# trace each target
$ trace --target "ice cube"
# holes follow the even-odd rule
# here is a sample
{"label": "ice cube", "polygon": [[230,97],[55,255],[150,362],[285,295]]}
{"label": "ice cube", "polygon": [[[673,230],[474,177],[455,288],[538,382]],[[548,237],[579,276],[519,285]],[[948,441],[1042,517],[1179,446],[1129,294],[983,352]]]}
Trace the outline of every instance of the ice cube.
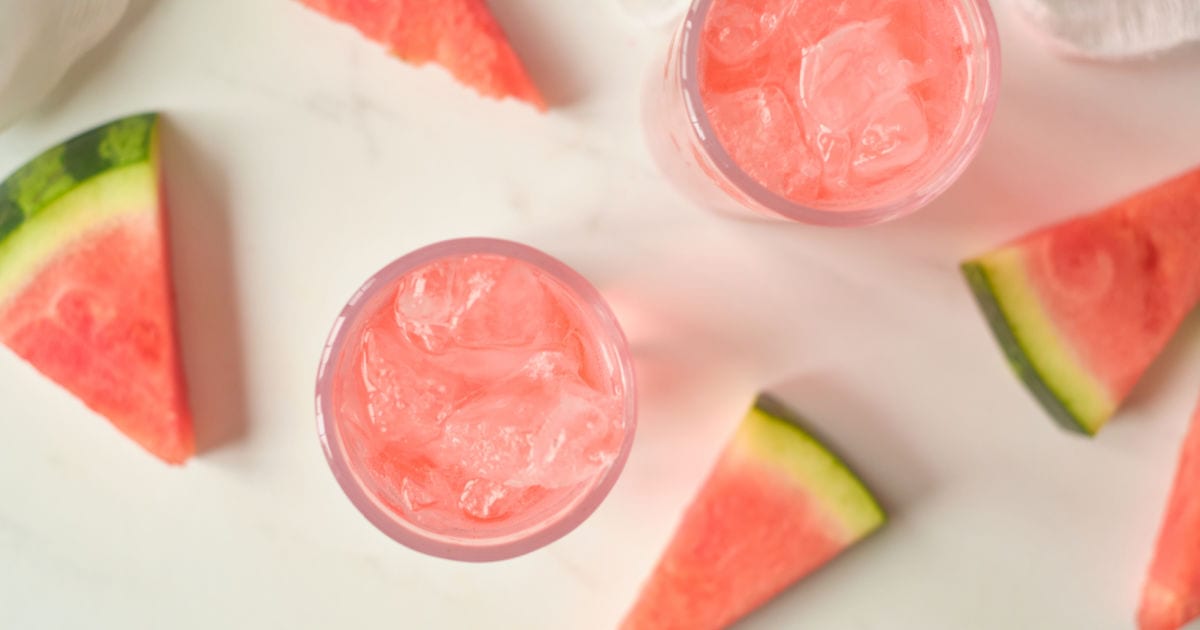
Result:
{"label": "ice cube", "polygon": [[459,260],[437,261],[411,273],[400,281],[393,303],[394,321],[411,343],[429,353],[438,354],[445,352],[457,342],[455,332],[465,315],[477,303],[484,299],[496,284],[495,259],[487,256],[474,256]]}
{"label": "ice cube", "polygon": [[799,93],[807,127],[812,135],[810,139],[824,163],[824,187],[833,191],[845,190],[853,181],[869,184],[883,180],[916,161],[929,147],[929,131],[925,113],[911,86],[921,79],[913,63],[902,55],[889,28],[890,17],[864,22],[856,22],[837,29],[805,51],[801,69]]}
{"label": "ice cube", "polygon": [[559,299],[562,289],[529,265],[518,261],[473,256],[451,267],[443,264],[428,267],[416,278],[405,281],[395,300],[395,319],[405,338],[424,353],[431,362],[447,371],[455,373],[476,387],[504,378],[518,370],[533,353],[562,342],[570,334],[573,324]]}
{"label": "ice cube", "polygon": [[449,416],[461,394],[461,384],[451,375],[426,362],[407,345],[387,330],[368,328],[362,336],[361,380],[366,394],[367,418],[378,436],[387,441],[405,442],[411,445],[423,444],[438,438],[441,433],[441,425]]}
{"label": "ice cube", "polygon": [[[581,371],[582,351],[572,341],[576,335],[568,334],[567,339],[560,344],[533,347],[465,348],[452,349],[432,360],[462,378],[470,390],[478,391],[492,384],[524,374],[532,379],[545,378],[560,374],[577,374]],[[563,351],[536,349],[540,347],[556,347],[563,346]]]}
{"label": "ice cube", "polygon": [[520,348],[452,348],[432,361],[452,371],[466,382],[470,389],[475,390],[511,375],[519,370],[529,358],[529,352]]}
{"label": "ice cube", "polygon": [[436,504],[438,496],[452,496],[453,490],[446,479],[443,471],[439,471],[429,459],[406,448],[395,445],[387,445],[374,454],[367,467],[374,482],[373,487],[383,500],[411,514],[430,508]]}
{"label": "ice cube", "polygon": [[928,150],[930,142],[928,122],[922,106],[909,93],[899,93],[891,101],[881,105],[860,136],[853,161],[853,173],[859,180],[869,183],[874,183],[895,174],[916,161]]}
{"label": "ice cube", "polygon": [[[442,465],[460,468],[469,476],[506,483],[518,480],[517,485],[528,486],[538,482],[519,477],[529,466],[534,457],[533,448],[540,435],[544,456],[546,442],[555,438],[542,434],[553,429],[545,426],[563,412],[561,408],[572,405],[572,397],[582,397],[575,392],[581,389],[589,391],[579,375],[579,364],[572,356],[561,352],[541,352],[533,355],[513,374],[482,389],[447,419],[442,440],[430,447],[436,450],[435,459]],[[557,423],[566,426],[562,420]]]}
{"label": "ice cube", "polygon": [[533,354],[526,360],[520,369],[520,373],[534,381],[546,381],[556,378],[566,378],[578,376],[581,368],[580,357],[572,353],[557,351],[541,351]]}
{"label": "ice cube", "polygon": [[606,348],[597,344],[597,340],[585,338],[583,331],[574,328],[568,335],[560,348],[565,364],[572,366],[572,370],[578,374],[586,384],[596,390],[615,393],[619,386],[614,381],[612,363],[616,359],[609,356]]}
{"label": "ice cube", "polygon": [[511,397],[500,393],[494,388],[488,388],[454,412],[445,422],[443,438],[430,446],[432,456],[439,465],[463,470],[467,476],[502,481],[510,478],[526,464],[530,449],[530,436],[537,426],[538,415],[528,397]]}
{"label": "ice cube", "polygon": [[454,342],[461,347],[484,348],[531,347],[563,339],[569,327],[554,293],[553,281],[544,277],[527,263],[509,260],[502,265],[501,270],[486,278],[473,278],[468,281],[484,289],[477,291],[453,324]]}
{"label": "ice cube", "polygon": [[401,480],[400,497],[403,507],[410,512],[416,512],[421,510],[434,504],[435,500],[428,487],[411,477],[406,477]]}
{"label": "ice cube", "polygon": [[769,84],[761,87],[750,88],[728,95],[714,96],[711,100],[710,115],[717,126],[718,133],[736,163],[765,187],[788,197],[798,197],[813,191],[820,180],[822,165],[818,157],[808,147],[806,135],[797,115],[794,103],[780,85]]}
{"label": "ice cube", "polygon": [[413,273],[399,281],[393,304],[393,313],[396,325],[412,344],[429,352],[442,352],[451,342],[450,327],[457,311],[453,298],[453,287],[455,280],[453,270],[444,266],[431,266]]}
{"label": "ice cube", "polygon": [[612,463],[620,446],[621,434],[618,400],[590,389],[579,380],[558,383],[559,391],[555,401],[547,408],[539,429],[532,436],[528,463],[508,484],[518,486],[538,486],[548,488],[569,487],[593,478]]}
{"label": "ice cube", "polygon": [[708,51],[719,61],[726,64],[742,64],[765,52],[764,48],[778,31],[781,23],[795,4],[795,0],[769,0],[765,2],[750,0],[728,0],[714,3],[706,20],[704,35]]}
{"label": "ice cube", "polygon": [[820,128],[834,135],[849,133],[857,126],[862,127],[876,102],[891,100],[895,95],[908,89],[912,82],[912,64],[902,57],[887,27],[890,21],[887,17],[866,22],[855,22],[835,30],[804,52],[799,81],[799,94],[810,128]]}
{"label": "ice cube", "polygon": [[513,501],[510,500],[514,493],[520,493],[518,489],[511,488],[492,480],[475,478],[467,481],[459,498],[459,507],[467,515],[480,520],[492,520],[504,516],[511,511]]}
{"label": "ice cube", "polygon": [[849,187],[849,177],[853,147],[853,143],[848,132],[844,130],[834,132],[822,126],[817,132],[815,138],[816,146],[823,164],[823,177],[822,182],[825,189],[831,191],[843,191]]}

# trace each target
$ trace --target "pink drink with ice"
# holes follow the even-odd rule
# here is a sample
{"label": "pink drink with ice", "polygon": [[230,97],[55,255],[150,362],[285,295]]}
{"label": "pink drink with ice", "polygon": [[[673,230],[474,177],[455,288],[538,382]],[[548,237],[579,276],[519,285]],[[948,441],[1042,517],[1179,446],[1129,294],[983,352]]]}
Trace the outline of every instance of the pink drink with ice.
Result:
{"label": "pink drink with ice", "polygon": [[[667,114],[652,124],[668,133],[670,144],[658,142],[657,153],[672,146],[723,193],[744,208],[808,222],[836,225],[857,225],[888,219],[921,207],[951,184],[976,151],[994,107],[999,65],[994,23],[986,0],[696,0],[667,62],[665,91],[651,90],[651,106]],[[686,185],[696,184],[694,175],[667,171]]]}
{"label": "pink drink with ice", "polygon": [[[614,479],[632,437],[632,382],[622,336],[608,310],[589,286],[580,294],[579,277],[544,255],[511,243],[469,239],[476,247],[433,246],[444,251],[381,277],[365,291],[336,332],[324,379],[330,400],[321,402],[324,430],[336,432],[340,458],[371,509],[382,511],[402,529],[399,539],[426,552],[468,559],[490,559],[526,551],[519,543],[562,526],[590,498],[594,499],[568,530],[589,513]],[[470,554],[475,550],[518,543],[511,553]],[[466,555],[455,553],[455,545],[468,549]]]}

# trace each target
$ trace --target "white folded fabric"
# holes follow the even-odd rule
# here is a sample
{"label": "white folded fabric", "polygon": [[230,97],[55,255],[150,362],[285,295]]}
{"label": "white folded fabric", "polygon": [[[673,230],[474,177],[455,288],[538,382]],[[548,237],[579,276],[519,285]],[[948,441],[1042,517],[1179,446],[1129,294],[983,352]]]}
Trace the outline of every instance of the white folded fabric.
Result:
{"label": "white folded fabric", "polygon": [[[1151,55],[1191,42],[1200,41],[1200,0],[1013,0],[1024,15],[1059,50],[1070,55],[1098,59],[1121,59]],[[691,0],[616,0],[624,13],[639,23],[657,26],[679,18]]]}
{"label": "white folded fabric", "polygon": [[32,109],[52,90],[71,65],[106,36],[119,21],[127,6],[129,0],[0,0],[0,130],[11,125],[18,117]]}
{"label": "white folded fabric", "polygon": [[1017,4],[1028,19],[1053,42],[1055,46],[1067,54],[1097,59],[1119,59],[1151,55],[1200,39],[1200,0],[1017,0]]}

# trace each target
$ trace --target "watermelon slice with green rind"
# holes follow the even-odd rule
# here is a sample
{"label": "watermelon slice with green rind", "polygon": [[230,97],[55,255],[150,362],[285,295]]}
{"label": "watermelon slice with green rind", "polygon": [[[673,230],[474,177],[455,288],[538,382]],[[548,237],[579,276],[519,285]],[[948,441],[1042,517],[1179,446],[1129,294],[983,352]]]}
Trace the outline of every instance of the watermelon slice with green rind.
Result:
{"label": "watermelon slice with green rind", "polygon": [[799,579],[805,577],[879,528],[886,516],[870,492],[843,462],[803,428],[787,410],[769,398],[761,398],[747,415],[683,517],[673,537],[622,625],[623,630],[700,630],[724,628],[766,603]]}
{"label": "watermelon slice with green rind", "polygon": [[484,0],[299,0],[304,4],[334,19],[354,26],[368,38],[386,45],[394,55],[417,66],[433,61],[446,68],[461,82],[476,89],[482,95],[499,99],[511,97],[530,103],[543,112],[546,108],[545,101]]}
{"label": "watermelon slice with green rind", "polygon": [[149,114],[124,118],[79,135],[33,159],[0,184],[0,341],[78,398],[151,453],[171,464],[182,463],[194,453],[194,440],[177,343],[158,154],[158,116]]}
{"label": "watermelon slice with green rind", "polygon": [[1051,416],[1067,429],[1093,435],[1106,424],[1200,298],[1200,173],[1199,169],[1173,179],[1101,211],[1041,229],[963,265],[964,274],[993,331],[1016,373]]}
{"label": "watermelon slice with green rind", "polygon": [[1183,444],[1173,486],[1160,530],[1157,544],[1143,590],[1138,619],[1140,630],[1175,630],[1200,617],[1200,406],[1192,416],[1191,427]]}

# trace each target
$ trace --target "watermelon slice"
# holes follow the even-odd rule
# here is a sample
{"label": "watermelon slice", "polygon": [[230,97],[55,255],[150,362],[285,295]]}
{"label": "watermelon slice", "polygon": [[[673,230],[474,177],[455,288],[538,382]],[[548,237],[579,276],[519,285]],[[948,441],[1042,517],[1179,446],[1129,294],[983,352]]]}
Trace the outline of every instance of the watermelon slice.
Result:
{"label": "watermelon slice", "polygon": [[884,512],[858,478],[832,453],[789,418],[790,413],[769,398],[761,398],[749,412],[691,505],[638,599],[621,626],[625,630],[700,630],[726,627],[763,604],[881,526],[885,520]]}
{"label": "watermelon slice", "polygon": [[1141,630],[1175,630],[1200,617],[1200,407],[1193,415],[1190,431],[1185,440],[1170,498],[1147,579],[1144,586],[1138,620]]}
{"label": "watermelon slice", "polygon": [[530,103],[541,111],[546,111],[546,104],[484,0],[299,0],[304,4],[336,20],[353,25],[367,37],[384,44],[398,57],[417,66],[434,61],[446,68],[460,81],[486,96],[501,99],[512,97]]}
{"label": "watermelon slice", "polygon": [[73,394],[150,452],[171,464],[183,463],[194,451],[192,427],[178,355],[160,188],[156,114],[128,117],[87,132],[41,154],[0,184],[0,341]]}
{"label": "watermelon slice", "polygon": [[1200,172],[1196,170],[1125,200],[1105,210],[1042,229],[962,266],[973,292],[1015,371],[1053,418],[1068,429],[1093,435],[1104,426],[1200,297]]}

